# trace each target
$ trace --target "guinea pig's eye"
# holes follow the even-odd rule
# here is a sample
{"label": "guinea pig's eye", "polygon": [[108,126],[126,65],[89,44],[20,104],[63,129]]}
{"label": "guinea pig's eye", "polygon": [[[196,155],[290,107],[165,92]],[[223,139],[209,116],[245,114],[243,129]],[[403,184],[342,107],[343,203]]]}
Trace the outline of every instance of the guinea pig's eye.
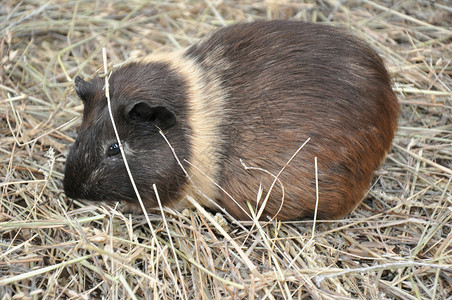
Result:
{"label": "guinea pig's eye", "polygon": [[119,143],[116,142],[111,145],[110,146],[107,151],[107,153],[106,153],[108,157],[111,157],[119,154],[120,152]]}

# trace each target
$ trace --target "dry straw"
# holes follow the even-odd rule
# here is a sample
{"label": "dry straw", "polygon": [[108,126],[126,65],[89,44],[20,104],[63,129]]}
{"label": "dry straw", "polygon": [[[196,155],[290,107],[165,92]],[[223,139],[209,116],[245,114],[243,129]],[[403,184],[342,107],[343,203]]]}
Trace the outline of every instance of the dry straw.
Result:
{"label": "dry straw", "polygon": [[[121,299],[219,299],[223,298],[244,299],[452,299],[452,45],[452,9],[449,1],[302,1],[181,1],[90,1],[82,2],[55,0],[41,5],[38,1],[2,1],[0,8],[0,190],[0,299],[89,299],[94,298]],[[131,58],[146,55],[155,50],[174,50],[189,45],[212,30],[232,22],[263,19],[287,18],[328,23],[349,28],[379,51],[393,76],[402,111],[394,146],[363,204],[343,220],[331,222],[319,220],[314,228],[313,221],[256,223],[239,223],[225,214],[211,215],[190,198],[196,209],[179,212],[163,209],[147,217],[124,215],[112,207],[74,201],[71,206],[62,190],[61,181],[67,147],[74,139],[82,108],[81,102],[73,95],[72,81],[76,74],[88,77],[103,66],[101,47],[107,48],[109,69]]]}

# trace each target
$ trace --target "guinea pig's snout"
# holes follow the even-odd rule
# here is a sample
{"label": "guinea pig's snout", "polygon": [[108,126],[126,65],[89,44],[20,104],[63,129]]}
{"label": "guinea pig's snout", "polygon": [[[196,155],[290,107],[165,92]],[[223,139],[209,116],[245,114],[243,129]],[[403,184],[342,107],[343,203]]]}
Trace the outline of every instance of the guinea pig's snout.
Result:
{"label": "guinea pig's snout", "polygon": [[65,169],[63,182],[63,186],[64,192],[68,198],[75,199],[88,199],[88,190],[86,185],[83,180],[82,172],[79,170],[73,168],[70,160],[68,160]]}
{"label": "guinea pig's snout", "polygon": [[64,180],[63,181],[63,185],[64,191],[67,197],[73,199],[87,199],[88,193],[85,185],[73,182],[68,176],[65,176]]}

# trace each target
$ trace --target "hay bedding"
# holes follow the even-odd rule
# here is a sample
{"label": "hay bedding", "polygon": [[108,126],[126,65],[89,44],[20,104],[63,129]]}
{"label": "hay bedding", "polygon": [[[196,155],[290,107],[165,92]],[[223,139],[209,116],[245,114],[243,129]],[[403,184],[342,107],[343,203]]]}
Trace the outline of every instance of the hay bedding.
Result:
{"label": "hay bedding", "polygon": [[[297,4],[287,1],[268,1],[262,4],[251,1],[117,1],[71,2],[55,0],[44,4],[33,1],[2,1],[0,8],[0,170],[0,299],[88,299],[95,298],[122,299],[159,298],[198,299],[222,298],[273,299],[307,298],[322,299],[452,299],[452,115],[452,7],[450,1],[339,1],[327,0]],[[71,79],[77,74],[90,75],[102,66],[101,48],[106,47],[110,64],[120,63],[131,57],[145,55],[155,49],[175,49],[186,46],[212,30],[231,22],[260,19],[291,18],[337,24],[348,27],[380,51],[394,77],[394,86],[402,106],[400,125],[392,151],[381,169],[367,198],[359,208],[343,220],[314,224],[310,221],[281,223],[274,222],[264,227],[240,226],[228,218],[208,215],[200,210],[179,212],[167,211],[153,215],[147,220],[140,216],[121,215],[115,208],[76,202],[69,208],[61,183],[67,145],[73,141],[82,108],[82,103],[71,94]]]}

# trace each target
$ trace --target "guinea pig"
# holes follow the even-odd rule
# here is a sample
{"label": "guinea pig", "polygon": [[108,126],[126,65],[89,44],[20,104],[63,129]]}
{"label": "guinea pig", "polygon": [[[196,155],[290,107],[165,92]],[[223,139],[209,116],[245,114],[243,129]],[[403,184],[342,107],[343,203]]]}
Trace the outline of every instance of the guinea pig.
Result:
{"label": "guinea pig", "polygon": [[[220,206],[237,219],[244,220],[251,218],[250,207],[263,218],[276,217],[282,221],[313,217],[318,197],[317,217],[323,219],[341,218],[355,208],[364,197],[377,169],[390,149],[397,123],[399,105],[391,86],[391,79],[380,56],[364,42],[341,29],[325,25],[292,21],[279,20],[235,24],[219,29],[183,51],[152,55],[126,63],[112,72],[108,79],[112,112],[127,161],[141,198],[147,209],[159,207],[152,184],[156,185],[162,205],[179,209],[190,206],[186,196],[191,195],[202,205],[216,211]],[[64,191],[69,198],[99,201],[121,201],[133,209],[139,209],[138,201],[127,172],[111,122],[104,87],[105,79],[98,76],[89,81],[75,77],[75,91],[84,103],[83,119],[77,137],[68,154],[64,174]],[[300,146],[307,141],[304,147],[295,155]]]}

